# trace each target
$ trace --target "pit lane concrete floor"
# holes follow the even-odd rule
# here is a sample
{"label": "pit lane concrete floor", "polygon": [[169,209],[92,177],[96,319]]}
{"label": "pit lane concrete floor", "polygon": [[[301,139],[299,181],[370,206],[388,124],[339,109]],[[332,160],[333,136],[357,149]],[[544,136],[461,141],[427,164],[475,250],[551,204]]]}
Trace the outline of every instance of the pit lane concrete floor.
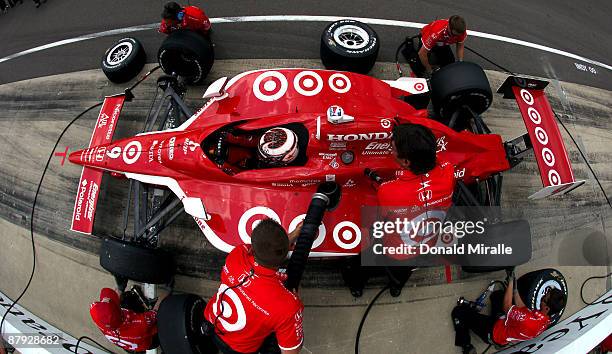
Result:
{"label": "pit lane concrete floor", "polygon": [[[415,287],[408,284],[399,298],[392,298],[388,294],[383,295],[372,309],[362,332],[361,353],[460,353],[453,345],[454,334],[449,314],[459,295],[474,299],[490,279],[502,279],[504,274],[497,272],[449,284]],[[75,249],[37,234],[37,253],[38,267],[30,290],[20,303],[32,312],[75,337],[86,335],[104,344],[108,343],[91,321],[88,311],[90,303],[97,298],[100,288],[114,285],[114,279],[99,266],[97,255]],[[368,289],[361,299],[353,299],[345,289],[323,289],[307,288],[300,291],[305,304],[304,320],[305,342],[303,352],[321,354],[352,353],[358,324],[368,302],[378,289]],[[14,299],[23,286],[27,278],[31,261],[31,250],[29,232],[21,227],[0,219],[3,245],[0,249],[0,289]],[[589,276],[606,274],[606,267],[566,267],[555,267],[562,272],[568,281],[570,296],[566,315],[572,314],[583,306],[579,297],[580,283]],[[196,293],[207,299],[217,292],[218,282],[199,278],[178,276],[176,286],[178,290]],[[605,281],[596,280],[591,282],[584,292],[587,301],[594,299],[605,291]],[[522,273],[548,266],[540,261],[517,268]],[[480,353],[486,347],[476,337],[473,341]],[[108,349],[119,352],[117,348],[107,345]]]}
{"label": "pit lane concrete floor", "polygon": [[[35,187],[48,152],[61,128],[76,114],[105,95],[120,91],[122,87],[109,85],[99,71],[87,71],[20,82],[0,86],[0,129],[4,142],[0,147],[1,178],[0,225],[2,244],[0,251],[0,290],[15,297],[27,279],[31,258],[28,236],[29,210]],[[96,297],[100,287],[112,285],[112,279],[98,267],[96,253],[98,242],[96,238],[73,234],[68,231],[74,191],[80,168],[69,164],[62,165],[55,159],[47,176],[37,210],[36,221],[39,267],[31,289],[21,303],[41,317],[74,335],[97,334],[88,317],[88,304]],[[581,256],[585,248],[604,249],[604,242],[587,237],[594,231],[610,231],[610,211],[603,206],[601,196],[572,145],[565,137],[577,177],[588,179],[589,183],[566,198],[540,201],[527,201],[526,197],[540,186],[533,157],[508,173],[504,185],[504,206],[522,210],[530,220],[534,233],[534,261],[519,268],[519,273],[550,266],[561,269],[570,282],[569,314],[580,308],[578,288],[586,276],[606,274],[605,267],[558,267],[559,264],[575,265],[594,264],[593,257],[606,257],[587,250],[587,257]],[[492,274],[468,278],[454,270],[455,282],[446,286],[442,269],[423,269],[416,272],[400,299],[384,296],[373,310],[364,329],[362,340],[363,353],[454,353],[449,312],[458,296],[475,297],[490,279],[501,278],[504,274]],[[355,300],[344,290],[332,264],[314,261],[309,267],[302,292],[305,304],[306,353],[351,353],[358,323],[367,303],[377,289],[368,290],[362,299]],[[553,107],[565,117],[582,144],[606,190],[610,191],[611,92],[563,82],[553,82],[548,91]],[[194,291],[206,298],[214,293],[223,255],[210,247],[190,219],[182,219],[163,238],[164,245],[179,255],[178,290]],[[113,180],[105,180],[94,233],[118,235],[121,204],[126,185]],[[523,133],[524,129],[514,102],[497,100],[485,116],[492,129],[507,139]],[[277,67],[319,67],[318,61],[267,60],[263,61],[217,61],[209,80],[254,68]],[[133,133],[141,123],[154,88],[151,81],[138,88],[137,99],[126,108],[120,122],[117,138]],[[74,149],[86,145],[96,114],[92,113],[71,128],[61,146],[70,145]],[[393,78],[393,64],[379,64],[372,73],[380,78]],[[193,107],[198,106],[203,88],[194,88],[188,95]],[[487,72],[492,86],[497,87],[505,77],[501,73]],[[593,297],[604,290],[605,284],[594,282],[587,295]],[[569,260],[568,253],[577,256]]]}

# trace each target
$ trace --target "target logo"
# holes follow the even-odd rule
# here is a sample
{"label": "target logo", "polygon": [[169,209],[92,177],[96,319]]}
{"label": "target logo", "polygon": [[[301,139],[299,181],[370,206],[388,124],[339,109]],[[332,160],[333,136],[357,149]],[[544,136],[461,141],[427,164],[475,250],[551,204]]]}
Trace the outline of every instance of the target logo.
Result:
{"label": "target logo", "polygon": [[417,83],[415,83],[414,88],[415,90],[421,92],[419,91],[423,91],[425,87],[423,83],[419,82]]}
{"label": "target logo", "polygon": [[352,222],[348,221],[342,221],[336,225],[334,229],[332,234],[334,242],[341,248],[348,250],[353,249],[359,245],[361,241],[361,231],[358,225]]}
{"label": "target logo", "polygon": [[281,222],[279,217],[277,213],[273,210],[269,208],[261,206],[257,206],[252,208],[248,210],[243,214],[239,220],[238,227],[238,232],[241,239],[246,245],[251,243],[250,233],[257,225],[260,221],[266,218],[270,218],[276,221],[280,224]]}
{"label": "target logo", "polygon": [[296,75],[293,81],[294,89],[300,94],[304,96],[312,96],[316,95],[322,91],[323,87],[323,81],[321,77],[316,73],[312,71],[302,71]]}
{"label": "target logo", "polygon": [[382,128],[386,129],[390,128],[392,124],[390,119],[381,119],[380,123]]}
{"label": "target logo", "polygon": [[124,162],[129,165],[135,163],[139,158],[142,152],[142,146],[140,142],[138,141],[132,141],[125,146],[122,157]]}
{"label": "target logo", "polygon": [[[241,330],[246,326],[247,320],[244,307],[234,289],[230,289],[226,284],[221,284],[218,290],[212,310],[215,316],[219,316],[218,320],[222,325],[225,331],[229,332],[233,332]],[[220,297],[222,293],[224,295]]]}
{"label": "target logo", "polygon": [[288,82],[285,76],[281,73],[277,71],[268,71],[261,74],[254,80],[253,87],[253,94],[259,99],[263,101],[269,102],[277,100],[287,93],[288,86]]}
{"label": "target logo", "polygon": [[534,102],[534,99],[531,93],[525,89],[521,89],[520,94],[520,95],[524,102],[531,106]]}
{"label": "target logo", "polygon": [[[325,238],[326,234],[326,229],[325,225],[321,222],[318,229],[318,233],[317,237],[313,243],[312,248],[313,249],[314,249],[320,246],[323,242]],[[303,221],[306,215],[307,214],[301,214],[294,218],[289,225],[287,232],[290,233],[294,231],[299,223]]]}
{"label": "target logo", "polygon": [[329,76],[328,83],[329,87],[336,93],[345,93],[349,91],[351,87],[351,82],[349,78],[345,75],[340,73],[336,73]]}

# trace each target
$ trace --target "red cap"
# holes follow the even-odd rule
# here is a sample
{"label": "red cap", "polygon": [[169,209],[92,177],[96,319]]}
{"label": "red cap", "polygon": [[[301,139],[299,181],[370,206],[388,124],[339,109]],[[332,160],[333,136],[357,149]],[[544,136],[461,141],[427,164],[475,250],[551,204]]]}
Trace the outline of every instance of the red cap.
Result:
{"label": "red cap", "polygon": [[119,304],[119,296],[114,290],[107,288],[103,288],[100,294],[100,301],[92,304],[90,308],[90,314],[94,322],[100,327],[115,329],[121,325],[121,310]]}

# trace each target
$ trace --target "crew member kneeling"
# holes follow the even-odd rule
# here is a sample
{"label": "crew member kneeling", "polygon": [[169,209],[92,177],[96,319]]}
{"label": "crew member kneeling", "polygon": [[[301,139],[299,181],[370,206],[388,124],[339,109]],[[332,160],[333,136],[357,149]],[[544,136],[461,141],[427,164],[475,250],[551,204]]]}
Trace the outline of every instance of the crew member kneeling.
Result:
{"label": "crew member kneeling", "polygon": [[[379,218],[386,220],[404,219],[411,220],[419,216],[437,210],[443,215],[452,204],[452,197],[455,185],[454,168],[450,163],[439,161],[436,156],[437,145],[435,136],[431,130],[423,125],[413,124],[402,124],[394,127],[393,132],[392,150],[397,163],[400,167],[396,172],[396,179],[382,183],[378,189],[377,195],[380,212]],[[392,255],[390,260],[385,261],[386,264],[393,263],[385,269],[390,281],[390,292],[392,296],[399,296],[403,287],[411,275],[414,267],[407,266],[402,262],[416,255]],[[350,259],[347,266],[343,269],[342,274],[353,295],[357,297],[361,296],[363,289],[372,269],[368,267],[361,267],[361,256],[355,256]],[[437,236],[420,240],[413,239],[394,234],[383,236],[382,242],[384,246],[392,248],[406,244],[417,245],[422,242],[426,243],[437,240]],[[364,252],[373,252],[372,247],[368,247]]]}
{"label": "crew member kneeling", "polygon": [[157,309],[163,297],[160,298],[153,309],[149,309],[140,292],[135,288],[126,292],[121,291],[121,297],[117,291],[110,288],[103,288],[100,293],[99,300],[90,305],[90,314],[95,324],[102,332],[109,341],[127,351],[134,352],[143,352],[158,346],[157,331]]}
{"label": "crew member kneeling", "polygon": [[303,340],[302,317],[303,305],[298,296],[285,288],[283,282],[287,276],[277,271],[287,258],[290,242],[299,235],[300,227],[289,235],[278,223],[271,219],[263,219],[253,230],[251,237],[252,244],[238,246],[228,254],[221,275],[221,284],[216,295],[208,301],[204,314],[207,322],[205,325],[214,328],[213,339],[221,351],[226,354],[245,353],[275,353],[292,354],[300,352]]}
{"label": "crew member kneeling", "polygon": [[432,74],[432,67],[429,56],[432,52],[435,56],[437,61],[436,65],[440,67],[454,62],[455,58],[449,46],[456,43],[457,60],[462,61],[464,56],[464,42],[467,36],[466,25],[465,20],[460,16],[455,15],[447,19],[435,20],[421,29],[421,46],[418,52],[418,56],[424,72],[416,73],[419,76]]}
{"label": "crew member kneeling", "polygon": [[549,288],[541,300],[540,310],[527,308],[515,287],[513,273],[503,296],[503,304],[500,309],[493,300],[497,292],[491,293],[491,314],[487,316],[479,313],[476,309],[464,304],[460,304],[454,308],[451,315],[456,333],[455,340],[455,345],[462,348],[463,353],[468,354],[476,353],[471,341],[469,330],[473,331],[486,343],[502,346],[535,338],[547,329],[551,323],[549,316],[562,310],[565,306],[565,297],[561,290],[554,288]]}
{"label": "crew member kneeling", "polygon": [[203,10],[196,6],[181,7],[177,2],[169,2],[165,4],[162,14],[162,21],[158,30],[161,33],[169,34],[178,29],[185,29],[197,32],[207,37],[211,28],[211,24],[209,19]]}

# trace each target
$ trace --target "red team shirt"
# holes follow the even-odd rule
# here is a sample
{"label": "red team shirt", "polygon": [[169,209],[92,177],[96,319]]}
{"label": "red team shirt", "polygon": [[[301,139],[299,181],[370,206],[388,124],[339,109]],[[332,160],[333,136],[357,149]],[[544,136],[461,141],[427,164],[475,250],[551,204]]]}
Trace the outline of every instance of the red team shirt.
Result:
{"label": "red team shirt", "polygon": [[187,29],[205,34],[207,34],[211,27],[209,19],[206,15],[204,11],[199,8],[195,6],[189,6],[182,9],[183,14],[183,18],[181,22],[176,25],[170,23],[164,19],[161,23],[159,28],[159,32],[163,33],[168,34],[175,30],[180,29]]}
{"label": "red team shirt", "polygon": [[442,20],[437,20],[427,25],[421,29],[422,42],[424,47],[429,51],[436,45],[448,45],[456,43],[463,43],[467,36],[467,31],[461,35],[453,36],[449,28],[449,19],[440,19]]}
{"label": "red team shirt", "polygon": [[526,307],[522,307],[512,306],[509,310],[506,316],[497,320],[493,328],[492,337],[493,341],[499,345],[506,345],[512,342],[517,342],[531,339],[539,335],[547,329],[550,324],[550,320],[548,316],[537,310],[532,310]]}
{"label": "red team shirt", "polygon": [[[396,218],[406,219],[415,221],[419,220],[444,219],[446,212],[452,205],[452,197],[455,186],[454,168],[448,161],[438,165],[426,174],[416,175],[410,171],[405,169],[397,171],[397,179],[384,183],[379,187],[377,195],[382,217],[392,221]],[[410,245],[417,245],[421,243],[426,243],[431,246],[438,242],[438,236],[430,235],[425,232],[411,233],[402,236],[395,234],[385,236],[383,240],[384,247],[397,247],[404,243]],[[389,255],[397,259],[407,259],[414,255]]]}
{"label": "red team shirt", "polygon": [[[90,308],[90,314],[93,320],[96,325],[110,342],[126,350],[139,352],[151,349],[153,338],[157,335],[156,316],[156,311],[149,311],[142,313],[137,313],[131,310],[119,307],[119,296],[115,291],[109,288],[105,288],[101,290],[100,298],[100,302],[94,302]],[[111,302],[102,302],[104,297],[111,297]],[[109,322],[111,323],[116,322],[110,326]]]}
{"label": "red team shirt", "polygon": [[[303,342],[302,314],[303,310],[303,304],[297,296],[285,288],[282,281],[286,278],[275,270],[260,266],[256,263],[252,254],[250,245],[236,246],[228,255],[221,274],[221,285],[216,296],[209,300],[204,313],[206,319],[215,326],[215,319],[221,311],[221,302],[223,302],[223,313],[216,322],[216,332],[223,341],[235,351],[248,353],[257,351],[263,343],[264,339],[274,332],[280,348],[286,350],[297,349]],[[226,291],[222,298],[219,297],[227,288],[238,284],[251,274],[252,269],[255,273],[242,285]]]}

